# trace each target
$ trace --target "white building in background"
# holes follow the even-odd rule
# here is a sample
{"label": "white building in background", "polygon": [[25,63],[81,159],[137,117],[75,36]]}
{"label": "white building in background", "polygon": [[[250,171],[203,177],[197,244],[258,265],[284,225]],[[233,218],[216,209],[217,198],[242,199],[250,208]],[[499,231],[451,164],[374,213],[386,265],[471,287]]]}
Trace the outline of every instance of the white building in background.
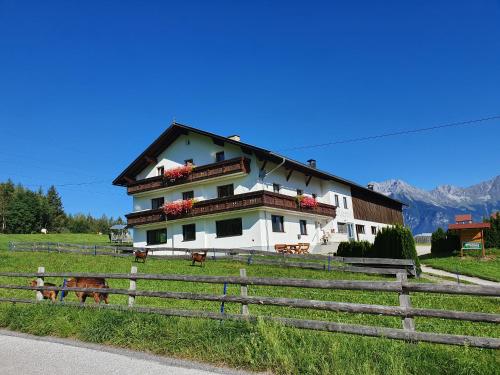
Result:
{"label": "white building in background", "polygon": [[[373,241],[378,230],[390,224],[403,223],[402,203],[349,181],[317,169],[315,160],[309,160],[306,165],[270,151],[241,142],[238,136],[224,137],[176,123],[174,123],[162,134],[115,179],[112,184],[125,187],[133,202],[132,212],[126,215],[129,228],[133,228],[134,246],[190,248],[248,248],[274,250],[274,244],[310,243],[314,252],[335,251],[340,241],[355,240]],[[194,199],[193,207],[178,215],[166,215],[163,208],[164,203]],[[185,165],[194,165],[193,171],[186,177],[173,181],[164,177],[164,172]],[[316,198],[317,206],[307,208],[298,203],[300,196]]]}

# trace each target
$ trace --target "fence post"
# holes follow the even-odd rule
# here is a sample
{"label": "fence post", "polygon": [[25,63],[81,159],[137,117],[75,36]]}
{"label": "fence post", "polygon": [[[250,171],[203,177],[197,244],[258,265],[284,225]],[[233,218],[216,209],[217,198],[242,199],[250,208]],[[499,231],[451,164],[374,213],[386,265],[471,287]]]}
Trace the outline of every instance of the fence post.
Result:
{"label": "fence post", "polygon": [[[136,279],[131,277],[130,280],[129,292],[130,291],[136,291],[136,283],[137,285]],[[129,295],[128,302],[128,306],[132,308],[135,302],[135,295]],[[137,268],[136,266],[132,266],[130,271],[131,275],[136,274],[137,274]]]}
{"label": "fence post", "polygon": [[97,254],[97,245],[94,245],[94,256],[98,255]]}
{"label": "fence post", "polygon": [[[411,308],[411,304],[409,292],[404,290],[404,285],[407,280],[407,272],[402,272],[397,274],[397,279],[401,284],[401,292],[399,296],[400,307],[405,308],[403,309]],[[403,329],[406,331],[415,331],[415,325],[414,320],[410,317],[403,317],[402,320]]]}
{"label": "fence post", "polygon": [[329,253],[328,258],[328,272],[332,271],[331,270],[331,256]]}
{"label": "fence post", "polygon": [[[221,314],[224,314],[225,312],[225,303],[224,300],[221,304],[220,310]],[[227,294],[227,284],[228,286],[227,282],[224,282],[223,293],[224,296],[228,295]]]}
{"label": "fence post", "polygon": [[[37,286],[39,286],[43,287],[44,285],[44,277],[42,276],[38,276],[36,282],[37,280]],[[36,301],[42,301],[43,299],[43,295],[42,291],[38,291],[37,289],[36,294]],[[38,267],[38,273],[45,273],[45,268],[43,267]]]}
{"label": "fence post", "polygon": [[[247,284],[240,284],[240,291],[241,297],[247,297],[248,295],[248,289]],[[244,303],[242,303],[241,308],[241,314],[244,315],[249,315],[249,311],[248,304]],[[245,278],[247,277],[246,270],[247,269],[240,269],[240,277]]]}

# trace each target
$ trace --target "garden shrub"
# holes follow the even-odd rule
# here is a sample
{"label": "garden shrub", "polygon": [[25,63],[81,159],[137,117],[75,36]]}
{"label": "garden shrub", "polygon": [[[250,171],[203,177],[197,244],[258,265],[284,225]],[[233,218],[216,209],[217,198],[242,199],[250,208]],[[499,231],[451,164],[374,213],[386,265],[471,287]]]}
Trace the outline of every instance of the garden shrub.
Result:
{"label": "garden shrub", "polygon": [[395,226],[385,227],[377,233],[373,247],[373,256],[380,258],[405,259],[413,259],[415,263],[418,272],[420,272],[420,263],[417,255],[415,243],[413,236],[409,228],[398,225]]}
{"label": "garden shrub", "polygon": [[367,241],[352,241],[348,242],[341,242],[337,250],[337,256],[350,257],[372,257],[373,253],[372,249],[373,245]]}
{"label": "garden shrub", "polygon": [[484,222],[489,222],[491,227],[484,230],[485,242],[485,248],[500,248],[500,212],[497,212],[496,215],[492,215],[489,219],[485,219]]}

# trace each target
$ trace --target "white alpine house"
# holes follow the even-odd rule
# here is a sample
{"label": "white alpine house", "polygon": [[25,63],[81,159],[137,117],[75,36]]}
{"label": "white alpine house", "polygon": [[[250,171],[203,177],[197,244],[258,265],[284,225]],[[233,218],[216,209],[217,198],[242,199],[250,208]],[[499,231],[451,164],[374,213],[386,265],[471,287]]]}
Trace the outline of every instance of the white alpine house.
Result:
{"label": "white alpine house", "polygon": [[[384,226],[403,223],[402,203],[374,191],[316,168],[316,162],[310,159],[306,165],[270,151],[241,142],[238,136],[224,137],[177,123],[173,124],[113,181],[114,185],[125,186],[133,201],[132,212],[126,215],[128,227],[133,228],[133,242],[136,247],[213,248],[249,248],[274,251],[275,244],[309,243],[313,252],[334,252],[341,241],[354,240],[367,240],[373,242],[376,232]],[[164,209],[171,201],[180,206],[182,200],[189,202],[179,214]],[[174,170],[183,170],[184,174],[173,178],[168,173]]]}

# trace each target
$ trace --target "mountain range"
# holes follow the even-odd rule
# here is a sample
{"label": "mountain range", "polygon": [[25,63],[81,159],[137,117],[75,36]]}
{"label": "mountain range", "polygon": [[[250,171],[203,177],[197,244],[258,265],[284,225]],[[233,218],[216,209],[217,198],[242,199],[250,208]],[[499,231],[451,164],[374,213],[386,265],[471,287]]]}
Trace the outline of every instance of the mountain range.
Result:
{"label": "mountain range", "polygon": [[448,224],[454,222],[454,216],[458,214],[471,213],[474,221],[482,221],[484,217],[489,217],[493,212],[500,211],[500,175],[489,180],[464,188],[451,185],[441,185],[430,191],[417,188],[401,180],[389,180],[382,182],[371,182],[375,190],[383,194],[399,200],[409,205],[403,209],[405,224],[410,227],[414,234],[434,232],[439,226],[446,229]]}

